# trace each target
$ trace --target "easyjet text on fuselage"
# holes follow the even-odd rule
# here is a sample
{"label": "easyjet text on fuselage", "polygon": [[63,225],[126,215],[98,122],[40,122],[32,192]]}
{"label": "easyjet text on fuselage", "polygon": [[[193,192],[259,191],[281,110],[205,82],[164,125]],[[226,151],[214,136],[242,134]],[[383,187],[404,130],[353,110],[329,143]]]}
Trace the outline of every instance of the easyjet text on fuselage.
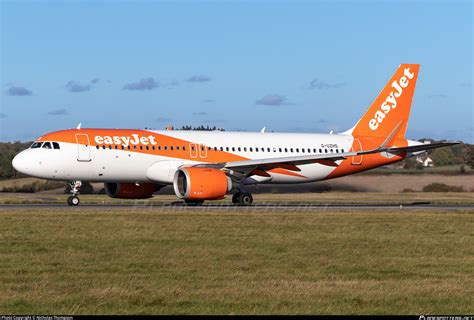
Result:
{"label": "easyjet text on fuselage", "polygon": [[136,145],[140,144],[145,145],[157,145],[154,135],[144,136],[140,136],[137,134],[131,134],[131,136],[98,136],[100,135],[95,136],[94,140],[96,144],[117,145],[123,145],[126,147],[130,145]]}

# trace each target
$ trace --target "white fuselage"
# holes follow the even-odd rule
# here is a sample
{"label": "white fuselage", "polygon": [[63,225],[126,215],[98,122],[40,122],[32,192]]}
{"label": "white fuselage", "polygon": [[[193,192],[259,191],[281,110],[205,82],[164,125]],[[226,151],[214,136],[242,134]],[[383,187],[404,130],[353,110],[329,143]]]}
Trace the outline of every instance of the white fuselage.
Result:
{"label": "white fuselage", "polygon": [[[94,146],[96,137],[85,130],[77,130],[78,134],[88,135],[90,143],[85,146],[78,143],[59,141],[60,149],[47,149],[43,148],[27,149],[14,159],[14,166],[20,171],[36,177],[57,180],[79,180],[101,182],[152,182],[171,185],[174,173],[179,166],[201,163],[217,162],[215,154],[225,153],[246,159],[260,159],[319,154],[341,153],[351,149],[354,139],[351,135],[339,134],[268,133],[229,132],[221,131],[183,131],[179,130],[147,131],[158,136],[155,147],[161,146],[161,151],[154,154],[151,150],[148,154],[139,150],[140,146],[130,145],[131,149],[122,149],[123,142]],[[315,163],[297,166],[302,170],[296,175],[292,175],[270,172],[271,177],[255,177],[245,183],[299,183],[323,180],[333,171],[334,167]],[[170,137],[176,144],[161,141],[160,137]],[[186,154],[186,157],[176,156],[176,147]],[[54,136],[50,140],[45,136],[42,141],[54,141]],[[142,148],[152,148],[150,143]],[[105,131],[101,137],[108,135]]]}

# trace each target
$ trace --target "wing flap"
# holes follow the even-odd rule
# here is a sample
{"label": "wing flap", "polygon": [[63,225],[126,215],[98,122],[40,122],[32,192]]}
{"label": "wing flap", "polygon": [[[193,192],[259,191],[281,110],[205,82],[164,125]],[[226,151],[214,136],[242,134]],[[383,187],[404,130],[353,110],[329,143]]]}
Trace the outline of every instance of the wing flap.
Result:
{"label": "wing flap", "polygon": [[286,157],[270,158],[264,159],[246,160],[229,162],[225,163],[224,168],[235,170],[240,168],[257,167],[268,167],[269,169],[274,168],[281,168],[293,171],[299,171],[301,170],[295,166],[299,165],[317,163],[330,166],[337,166],[336,161],[346,159],[347,157],[357,155],[353,152],[347,152],[345,153],[334,154],[324,155],[314,155]]}

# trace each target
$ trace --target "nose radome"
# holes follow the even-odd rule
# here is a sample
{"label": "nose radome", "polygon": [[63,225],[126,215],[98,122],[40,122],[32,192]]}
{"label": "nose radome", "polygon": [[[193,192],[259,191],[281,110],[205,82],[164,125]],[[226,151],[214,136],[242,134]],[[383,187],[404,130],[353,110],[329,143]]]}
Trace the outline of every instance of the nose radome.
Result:
{"label": "nose radome", "polygon": [[17,171],[21,173],[27,174],[28,167],[27,162],[27,158],[24,152],[21,152],[13,158],[12,163],[13,168]]}

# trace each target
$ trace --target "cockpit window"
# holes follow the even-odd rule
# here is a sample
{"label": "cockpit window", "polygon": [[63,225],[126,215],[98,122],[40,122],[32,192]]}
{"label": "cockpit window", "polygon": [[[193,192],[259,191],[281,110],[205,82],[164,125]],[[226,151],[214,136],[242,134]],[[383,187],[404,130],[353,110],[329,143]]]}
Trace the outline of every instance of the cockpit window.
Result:
{"label": "cockpit window", "polygon": [[50,142],[45,142],[42,147],[43,148],[48,149],[52,149],[51,144]]}
{"label": "cockpit window", "polygon": [[55,142],[52,142],[53,148],[56,149],[60,149],[59,143]]}
{"label": "cockpit window", "polygon": [[42,142],[34,142],[31,146],[30,148],[40,148],[42,144]]}

